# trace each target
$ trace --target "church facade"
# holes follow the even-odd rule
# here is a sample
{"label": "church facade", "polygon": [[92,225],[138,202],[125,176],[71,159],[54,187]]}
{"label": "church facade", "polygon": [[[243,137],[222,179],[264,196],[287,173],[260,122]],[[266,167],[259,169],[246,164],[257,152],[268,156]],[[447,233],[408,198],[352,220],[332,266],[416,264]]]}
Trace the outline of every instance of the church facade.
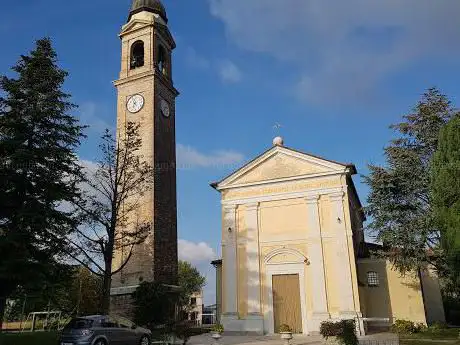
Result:
{"label": "church facade", "polygon": [[226,331],[263,333],[267,334],[276,333],[281,324],[288,324],[295,333],[311,334],[319,332],[320,323],[325,320],[356,319],[359,333],[365,333],[367,326],[392,323],[398,318],[423,323],[445,320],[439,286],[435,276],[428,270],[402,276],[386,261],[369,256],[370,245],[365,243],[363,229],[364,213],[351,176],[357,173],[355,165],[336,162],[285,147],[281,138],[275,138],[273,147],[221,181],[211,185],[222,194],[222,260],[214,261],[217,271],[218,314]]}

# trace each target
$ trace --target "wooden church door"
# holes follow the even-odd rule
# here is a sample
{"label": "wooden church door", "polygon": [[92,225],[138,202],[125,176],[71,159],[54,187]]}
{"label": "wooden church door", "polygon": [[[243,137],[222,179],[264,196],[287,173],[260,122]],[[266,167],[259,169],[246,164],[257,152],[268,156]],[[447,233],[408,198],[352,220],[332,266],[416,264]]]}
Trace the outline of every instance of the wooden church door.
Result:
{"label": "wooden church door", "polygon": [[301,305],[300,300],[299,274],[290,274],[288,275],[272,275],[273,301],[274,327],[275,332],[278,333],[280,325],[285,324],[289,325],[294,333],[302,333]]}

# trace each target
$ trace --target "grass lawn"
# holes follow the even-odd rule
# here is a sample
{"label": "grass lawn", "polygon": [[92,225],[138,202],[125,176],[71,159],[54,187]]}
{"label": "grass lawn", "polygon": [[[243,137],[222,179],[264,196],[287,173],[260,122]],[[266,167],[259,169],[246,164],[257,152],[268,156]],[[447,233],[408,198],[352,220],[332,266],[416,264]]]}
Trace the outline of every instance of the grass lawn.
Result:
{"label": "grass lawn", "polygon": [[460,345],[460,341],[459,334],[460,329],[456,329],[445,329],[439,330],[435,332],[431,331],[427,331],[418,333],[410,334],[400,334],[400,345]]}
{"label": "grass lawn", "polygon": [[0,345],[57,345],[58,339],[58,334],[54,332],[36,332],[32,333],[6,333],[0,334]]}

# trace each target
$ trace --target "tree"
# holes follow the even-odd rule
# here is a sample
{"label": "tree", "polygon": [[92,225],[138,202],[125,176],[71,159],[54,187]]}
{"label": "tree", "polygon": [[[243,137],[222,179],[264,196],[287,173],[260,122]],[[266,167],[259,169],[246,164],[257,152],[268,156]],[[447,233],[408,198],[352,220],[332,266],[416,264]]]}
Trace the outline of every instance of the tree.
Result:
{"label": "tree", "polygon": [[178,284],[181,288],[179,297],[179,301],[180,305],[187,308],[190,302],[190,298],[193,293],[200,292],[206,283],[206,279],[200,273],[197,268],[193,266],[188,262],[179,260],[178,265]]}
{"label": "tree", "polygon": [[39,280],[56,261],[63,248],[62,237],[70,233],[76,224],[76,219],[62,207],[63,203],[75,201],[78,196],[77,180],[80,173],[76,151],[83,136],[83,127],[79,125],[77,119],[68,113],[76,106],[69,102],[70,95],[61,90],[68,73],[58,67],[56,53],[49,38],[37,40],[35,49],[27,56],[23,55],[12,69],[17,74],[17,78],[1,77],[0,82],[1,95],[0,100],[0,250],[2,258],[0,262],[0,328],[5,305],[6,298],[20,286],[32,280]]}
{"label": "tree", "polygon": [[383,254],[402,272],[419,268],[427,263],[433,264],[438,270],[444,269],[444,262],[440,247],[440,234],[433,220],[432,205],[430,194],[430,164],[432,157],[438,146],[438,137],[440,129],[454,116],[455,112],[452,107],[450,101],[435,88],[431,88],[423,95],[422,99],[410,114],[404,116],[404,121],[390,127],[398,132],[400,136],[392,141],[384,151],[387,167],[369,165],[370,174],[363,179],[371,189],[368,198],[367,212],[371,220],[368,229],[376,235],[376,239],[384,244],[387,249]]}
{"label": "tree", "polygon": [[155,326],[167,324],[171,322],[171,311],[176,306],[180,309],[185,310],[189,305],[190,301],[190,297],[193,293],[201,291],[206,281],[205,277],[201,276],[198,270],[189,263],[184,261],[179,261],[178,270],[178,279],[179,289],[173,289],[158,282],[144,282],[139,286],[134,295],[135,319],[136,323],[147,326],[152,330]]}
{"label": "tree", "polygon": [[172,315],[171,311],[177,302],[178,294],[163,284],[156,282],[142,282],[133,295],[134,317],[136,324],[144,326],[152,330],[157,326],[166,324],[170,322]]}
{"label": "tree", "polygon": [[[143,196],[152,189],[153,167],[145,161],[140,153],[142,143],[139,134],[139,124],[128,122],[124,133],[116,140],[112,134],[107,130],[103,136],[100,146],[102,157],[97,164],[95,171],[85,171],[82,198],[75,203],[82,225],[66,239],[71,250],[67,253],[79,263],[103,279],[102,298],[102,313],[108,313],[110,306],[110,292],[112,276],[120,272],[128,263],[133,253],[135,246],[144,242],[152,226],[151,221],[140,218],[139,214],[143,201]],[[113,268],[114,250],[124,250],[128,253],[118,267]]]}
{"label": "tree", "polygon": [[450,120],[440,131],[438,147],[433,159],[431,167],[431,193],[433,205],[435,223],[440,231],[442,247],[444,250],[447,263],[448,274],[457,289],[460,284],[460,114]]}

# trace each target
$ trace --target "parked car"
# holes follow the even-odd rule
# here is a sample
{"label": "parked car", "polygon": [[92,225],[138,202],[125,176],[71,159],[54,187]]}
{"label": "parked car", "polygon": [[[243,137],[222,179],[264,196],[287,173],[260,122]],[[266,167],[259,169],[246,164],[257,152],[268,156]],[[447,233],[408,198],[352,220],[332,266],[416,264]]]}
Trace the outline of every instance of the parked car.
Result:
{"label": "parked car", "polygon": [[78,317],[71,320],[64,328],[60,336],[59,345],[151,345],[151,331],[137,326],[132,322],[126,319],[115,316],[95,315],[93,316]]}

